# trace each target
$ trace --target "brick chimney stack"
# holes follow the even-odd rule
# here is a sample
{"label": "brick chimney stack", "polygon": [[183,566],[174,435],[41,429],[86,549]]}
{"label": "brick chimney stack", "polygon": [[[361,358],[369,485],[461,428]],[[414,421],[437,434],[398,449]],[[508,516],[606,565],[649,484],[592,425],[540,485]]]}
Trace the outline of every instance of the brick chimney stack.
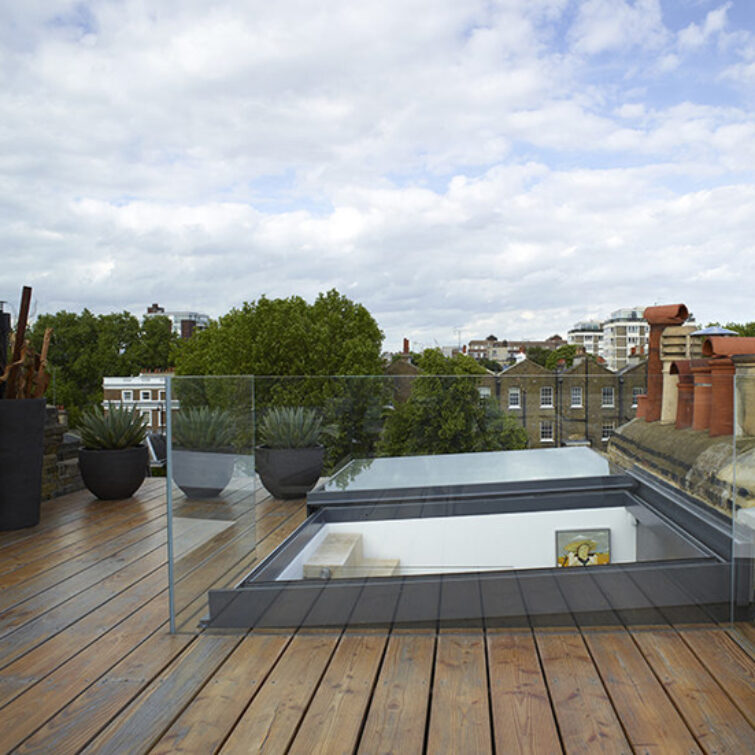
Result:
{"label": "brick chimney stack", "polygon": [[644,310],[643,316],[650,326],[648,349],[647,399],[643,403],[644,417],[649,423],[661,419],[663,378],[663,368],[660,353],[661,334],[666,327],[674,325],[681,325],[689,316],[688,310],[684,304],[675,304],[649,307]]}

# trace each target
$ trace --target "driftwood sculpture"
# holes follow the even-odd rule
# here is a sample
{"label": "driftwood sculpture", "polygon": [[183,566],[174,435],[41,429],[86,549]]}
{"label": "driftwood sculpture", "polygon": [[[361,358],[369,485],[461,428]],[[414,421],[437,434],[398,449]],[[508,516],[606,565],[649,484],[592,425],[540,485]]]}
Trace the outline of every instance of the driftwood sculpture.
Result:
{"label": "driftwood sculpture", "polygon": [[5,384],[4,399],[42,398],[49,383],[49,376],[46,371],[47,357],[52,331],[49,327],[45,332],[41,353],[37,354],[25,337],[31,296],[31,287],[25,286],[22,291],[22,295],[16,332],[11,337],[12,357],[0,378],[0,384]]}

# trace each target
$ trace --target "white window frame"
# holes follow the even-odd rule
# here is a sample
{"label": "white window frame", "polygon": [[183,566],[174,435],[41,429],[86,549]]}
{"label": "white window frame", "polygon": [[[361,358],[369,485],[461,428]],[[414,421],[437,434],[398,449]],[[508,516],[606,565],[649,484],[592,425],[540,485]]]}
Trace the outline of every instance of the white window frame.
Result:
{"label": "white window frame", "polygon": [[612,421],[611,423],[603,423],[601,429],[601,439],[604,443],[608,441],[615,430],[615,425]]}
{"label": "white window frame", "polygon": [[645,389],[641,386],[633,386],[632,391],[632,407],[635,408],[638,406],[638,397],[645,394]]}
{"label": "white window frame", "polygon": [[150,409],[141,409],[140,412],[142,417],[147,419],[148,423],[151,428],[152,424],[152,410]]}
{"label": "white window frame", "polygon": [[[508,409],[521,409],[521,389],[517,387],[513,387],[508,389]],[[515,403],[511,398],[515,396],[516,398]]]}
{"label": "white window frame", "polygon": [[[601,389],[601,408],[613,408],[615,405],[615,392],[613,386],[603,386]],[[606,403],[606,393],[610,390],[610,403]]]}
{"label": "white window frame", "polygon": [[133,390],[121,390],[121,400],[124,402],[133,402]]}
{"label": "white window frame", "polygon": [[[542,386],[540,389],[540,408],[554,408],[554,395],[552,386]],[[550,402],[546,403],[546,398],[549,394],[549,401]]]}
{"label": "white window frame", "polygon": [[[582,386],[572,386],[570,393],[570,408],[581,408],[583,405],[583,393]],[[575,403],[575,395],[578,396],[578,400]]]}
{"label": "white window frame", "polygon": [[165,401],[166,399],[166,391],[164,390],[160,390],[158,396],[160,401]]}
{"label": "white window frame", "polygon": [[553,422],[549,420],[539,422],[540,438],[540,443],[554,443],[554,429]]}
{"label": "white window frame", "polygon": [[478,386],[478,392],[481,399],[491,398],[492,393],[491,392],[491,388],[488,386]]}
{"label": "white window frame", "polygon": [[144,390],[140,390],[140,401],[151,401],[152,399],[152,394],[151,390],[143,389]]}

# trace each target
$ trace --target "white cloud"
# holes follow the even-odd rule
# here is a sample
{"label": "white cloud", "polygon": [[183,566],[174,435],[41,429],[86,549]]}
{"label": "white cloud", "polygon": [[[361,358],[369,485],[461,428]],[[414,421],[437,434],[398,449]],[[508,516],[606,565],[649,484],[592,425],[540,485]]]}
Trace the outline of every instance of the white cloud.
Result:
{"label": "white cloud", "polygon": [[721,6],[707,13],[704,22],[700,25],[693,22],[683,29],[678,34],[678,43],[681,50],[695,49],[704,45],[712,36],[721,32],[725,29],[727,21],[727,14],[732,5],[730,1]]}
{"label": "white cloud", "polygon": [[580,3],[576,20],[570,31],[573,48],[580,54],[594,55],[614,50],[625,50],[633,47],[646,48],[657,48],[666,41],[668,34],[662,20],[660,0],[588,0]]}
{"label": "white cloud", "polygon": [[[333,285],[366,304],[388,334],[387,346],[396,348],[402,335],[425,341],[455,341],[454,328],[473,335],[546,336],[584,318],[643,301],[684,300],[700,316],[709,307],[709,319],[752,319],[749,293],[708,272],[738,262],[742,282],[751,276],[755,122],[748,93],[727,86],[751,76],[753,37],[749,30],[733,28],[725,4],[702,17],[691,12],[683,31],[695,27],[707,44],[695,45],[692,30],[676,37],[666,28],[656,0],[587,0],[573,18],[568,0],[332,2],[319,6],[299,0],[271,3],[111,0],[49,3],[33,0],[0,9],[0,243],[7,252],[0,273],[0,298],[13,300],[23,282],[34,284],[40,309],[142,310],[151,301],[219,313],[262,294],[312,296]],[[689,74],[702,83],[699,94],[660,96]],[[688,68],[692,53],[707,57],[705,68]],[[706,99],[703,83],[716,90]]]}

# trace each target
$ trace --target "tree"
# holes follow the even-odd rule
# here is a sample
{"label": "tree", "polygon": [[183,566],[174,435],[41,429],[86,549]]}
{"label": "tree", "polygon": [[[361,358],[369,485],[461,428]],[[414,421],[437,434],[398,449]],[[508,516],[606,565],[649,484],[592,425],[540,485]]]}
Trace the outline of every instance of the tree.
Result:
{"label": "tree", "polygon": [[736,323],[730,322],[725,325],[726,328],[736,331],[740,336],[751,337],[755,337],[755,322],[741,323]]}
{"label": "tree", "polygon": [[499,372],[503,369],[499,362],[484,357],[478,360],[478,362],[484,368],[493,372]]}
{"label": "tree", "polygon": [[178,335],[174,333],[171,319],[165,316],[160,315],[143,318],[138,338],[132,347],[128,357],[142,370],[165,370],[171,368],[180,339]]}
{"label": "tree", "polygon": [[416,362],[423,374],[414,379],[410,395],[406,402],[397,405],[388,413],[378,447],[379,453],[384,456],[455,453],[500,450],[527,447],[527,434],[515,418],[504,414],[493,398],[481,398],[478,388],[480,377],[486,373],[471,357],[459,355],[446,359],[439,350],[426,350]]}
{"label": "tree", "polygon": [[573,344],[566,344],[549,352],[546,358],[544,366],[550,370],[555,370],[558,366],[558,364],[561,359],[565,360],[567,368],[572,366],[577,350],[577,346]]}
{"label": "tree", "polygon": [[380,427],[380,413],[386,398],[381,351],[383,335],[374,319],[363,305],[353,302],[333,289],[319,296],[311,305],[299,296],[271,300],[264,296],[228,313],[179,347],[175,361],[178,375],[254,375],[254,404],[258,416],[271,406],[309,406],[319,408],[327,422],[337,426],[336,434],[328,442],[328,467],[349,455],[367,455],[372,452]]}
{"label": "tree", "polygon": [[81,314],[64,311],[39,316],[29,331],[29,337],[35,348],[40,349],[45,328],[50,326],[53,330],[48,359],[49,369],[52,379],[46,394],[47,400],[65,406],[72,426],[76,425],[82,410],[102,401],[104,376],[129,376],[138,374],[140,370],[162,367],[165,362],[163,357],[172,342],[170,328],[166,331],[164,323],[152,324],[147,317],[141,327],[137,318],[127,312],[107,314],[96,316],[86,308]]}
{"label": "tree", "polygon": [[534,346],[526,349],[526,355],[528,359],[542,366],[545,366],[548,357],[551,352],[550,350],[543,347]]}
{"label": "tree", "polygon": [[301,375],[331,376],[338,375],[374,375],[382,372],[381,349],[383,334],[367,309],[332,290],[325,294],[320,294],[311,306],[298,295],[285,299],[269,299],[264,296],[230,312],[182,344],[177,353],[176,366],[177,374],[282,376]]}

